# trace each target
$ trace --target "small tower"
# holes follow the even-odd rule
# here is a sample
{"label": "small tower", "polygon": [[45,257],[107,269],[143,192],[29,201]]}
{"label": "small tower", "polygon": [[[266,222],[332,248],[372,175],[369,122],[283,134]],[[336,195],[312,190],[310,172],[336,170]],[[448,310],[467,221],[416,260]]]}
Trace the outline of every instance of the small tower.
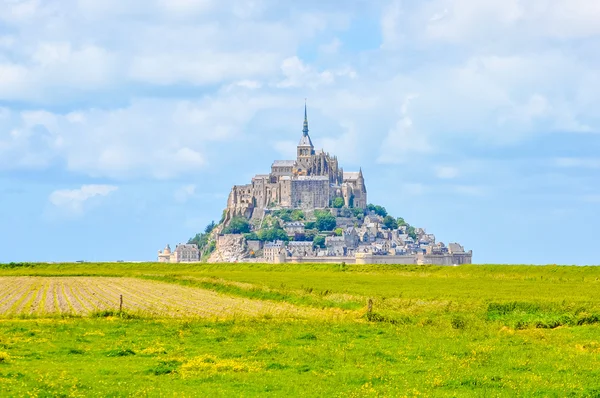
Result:
{"label": "small tower", "polygon": [[309,134],[307,114],[307,107],[305,101],[305,111],[303,127],[303,134],[299,143],[297,147],[297,160],[300,166],[306,170],[309,166],[311,157],[315,154],[314,147],[310,138]]}

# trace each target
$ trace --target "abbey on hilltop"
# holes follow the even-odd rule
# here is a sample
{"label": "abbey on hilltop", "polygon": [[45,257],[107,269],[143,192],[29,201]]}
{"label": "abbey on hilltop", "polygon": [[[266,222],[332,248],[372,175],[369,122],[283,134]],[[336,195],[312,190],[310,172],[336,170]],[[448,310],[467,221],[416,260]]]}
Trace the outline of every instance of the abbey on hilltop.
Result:
{"label": "abbey on hilltop", "polygon": [[296,209],[320,209],[329,207],[335,198],[342,198],[346,207],[366,208],[367,202],[367,193],[364,178],[361,170],[357,172],[346,172],[339,166],[337,158],[321,150],[315,150],[309,134],[307,111],[305,103],[304,121],[302,135],[297,146],[297,156],[295,160],[275,160],[271,166],[271,174],[260,174],[255,176],[250,184],[233,186],[228,199],[226,221],[235,216],[243,216],[247,218],[259,218],[263,216],[265,209],[276,207]]}
{"label": "abbey on hilltop", "polygon": [[452,265],[471,263],[472,251],[467,251],[457,243],[446,244],[436,241],[435,236],[424,229],[411,226],[402,218],[396,218],[389,215],[384,207],[368,203],[365,180],[361,169],[357,172],[346,172],[339,166],[337,158],[322,150],[316,151],[309,135],[307,111],[305,103],[303,131],[296,149],[296,160],[277,160],[272,163],[270,173],[255,175],[249,184],[233,186],[220,222],[211,224],[185,244],[179,244],[172,252],[168,244],[158,255],[158,262],[269,262],[274,263],[297,262],[376,264],[429,264]]}

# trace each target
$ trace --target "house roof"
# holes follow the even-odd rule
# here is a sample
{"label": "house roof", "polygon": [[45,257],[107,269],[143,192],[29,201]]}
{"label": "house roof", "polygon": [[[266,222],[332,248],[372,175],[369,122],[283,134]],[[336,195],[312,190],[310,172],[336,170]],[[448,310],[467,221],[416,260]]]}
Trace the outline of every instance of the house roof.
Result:
{"label": "house roof", "polygon": [[295,221],[291,222],[287,222],[284,224],[284,228],[287,227],[304,227],[304,222],[298,221]]}
{"label": "house roof", "polygon": [[178,246],[177,244],[175,251],[179,251],[178,252],[185,250],[192,250],[197,251],[199,250],[197,245],[195,244],[179,244]]}
{"label": "house roof", "polygon": [[313,242],[311,241],[292,241],[288,243],[289,248],[290,247],[297,247],[308,246],[312,247],[313,246]]}

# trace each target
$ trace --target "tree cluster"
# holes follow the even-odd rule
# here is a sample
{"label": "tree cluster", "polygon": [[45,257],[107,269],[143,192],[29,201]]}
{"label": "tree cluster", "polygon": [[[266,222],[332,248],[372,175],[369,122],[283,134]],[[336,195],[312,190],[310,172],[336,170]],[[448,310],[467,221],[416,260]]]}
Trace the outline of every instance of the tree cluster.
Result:
{"label": "tree cluster", "polygon": [[212,232],[216,226],[215,222],[211,221],[205,228],[203,233],[196,234],[193,238],[189,239],[187,243],[190,244],[195,244],[198,246],[202,259],[208,256],[216,249],[216,242],[210,239]]}
{"label": "tree cluster", "polygon": [[223,234],[238,234],[249,233],[251,229],[250,222],[249,224],[248,220],[244,217],[237,216],[232,218],[227,226],[223,230]]}
{"label": "tree cluster", "polygon": [[371,204],[369,204],[367,205],[367,209],[368,211],[372,211],[376,214],[382,217],[386,217],[388,215],[387,210],[383,206]]}
{"label": "tree cluster", "polygon": [[316,218],[315,225],[316,229],[320,231],[333,231],[336,227],[337,224],[335,216],[332,215],[330,211],[326,210],[315,210],[314,214]]}
{"label": "tree cluster", "polygon": [[298,209],[293,210],[289,209],[283,209],[277,210],[272,212],[272,216],[280,218],[283,222],[300,221],[305,220],[306,217],[304,212]]}

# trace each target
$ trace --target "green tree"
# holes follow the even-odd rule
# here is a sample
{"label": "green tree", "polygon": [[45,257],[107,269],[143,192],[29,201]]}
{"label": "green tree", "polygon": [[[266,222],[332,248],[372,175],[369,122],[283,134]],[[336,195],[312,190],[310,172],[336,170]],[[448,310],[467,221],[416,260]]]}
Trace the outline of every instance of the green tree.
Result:
{"label": "green tree", "polygon": [[291,214],[291,219],[294,221],[298,221],[305,220],[305,214],[303,211],[296,209],[297,210],[293,210]]}
{"label": "green tree", "polygon": [[283,229],[279,220],[275,219],[272,223],[272,225],[271,223],[273,229]]}
{"label": "green tree", "polygon": [[335,208],[342,208],[345,204],[344,199],[341,197],[336,197],[332,202],[332,206]]}
{"label": "green tree", "polygon": [[398,224],[394,217],[388,215],[384,217],[383,224],[389,229],[396,229],[398,228]]}
{"label": "green tree", "polygon": [[304,235],[304,240],[307,241],[313,241],[316,236],[318,235],[318,231],[315,229],[306,229]]}
{"label": "green tree", "polygon": [[398,217],[397,222],[398,226],[401,227],[399,226],[404,226],[409,225],[406,222],[402,217]]}
{"label": "green tree", "polygon": [[407,234],[414,240],[416,241],[417,239],[417,235],[413,226],[408,226],[407,230]]}
{"label": "green tree", "polygon": [[315,224],[317,229],[320,231],[331,231],[335,229],[336,225],[336,218],[328,211],[322,210],[315,211],[316,220]]}
{"label": "green tree", "polygon": [[387,211],[384,206],[370,204],[368,205],[367,206],[367,210],[372,211],[376,214],[382,217],[384,217],[388,215]]}
{"label": "green tree", "polygon": [[244,234],[244,238],[247,240],[260,240],[255,232],[251,232],[249,233]]}
{"label": "green tree", "polygon": [[213,221],[210,222],[205,228],[204,232],[207,234],[209,234],[213,231],[216,226],[215,222]]}
{"label": "green tree", "polygon": [[237,216],[238,217],[233,217],[230,221],[228,226],[224,228],[223,233],[226,234],[233,234],[250,233],[250,224],[246,218]]}
{"label": "green tree", "polygon": [[267,228],[269,229],[262,229],[258,231],[257,235],[258,239],[262,241],[267,242],[278,240],[287,241],[290,239],[283,229]]}
{"label": "green tree", "polygon": [[343,234],[343,229],[338,227],[338,228],[335,229],[334,232],[336,236],[342,236]]}
{"label": "green tree", "polygon": [[316,247],[321,248],[325,248],[325,237],[321,235],[316,235],[314,238],[313,242],[313,246]]}
{"label": "green tree", "polygon": [[199,233],[200,234],[196,234],[196,236],[188,240],[187,244],[196,244],[200,250],[202,252],[208,243],[209,239],[209,234]]}
{"label": "green tree", "polygon": [[305,229],[308,230],[315,229],[316,227],[316,223],[312,221],[310,221],[305,223]]}

